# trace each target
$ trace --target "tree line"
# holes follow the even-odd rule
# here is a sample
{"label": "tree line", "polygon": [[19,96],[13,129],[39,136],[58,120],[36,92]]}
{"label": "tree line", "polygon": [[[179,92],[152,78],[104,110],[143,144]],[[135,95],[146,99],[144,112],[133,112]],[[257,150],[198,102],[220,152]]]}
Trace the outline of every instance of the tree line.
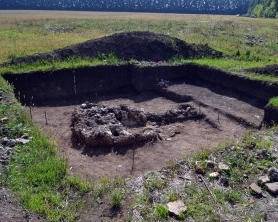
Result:
{"label": "tree line", "polygon": [[248,10],[249,0],[0,0],[0,9],[5,9],[50,10],[84,10],[107,11],[122,11],[145,12],[166,12],[189,13],[195,13],[222,14],[245,14]]}
{"label": "tree line", "polygon": [[254,15],[258,17],[277,18],[278,18],[278,0],[250,0],[249,10],[248,13]]}

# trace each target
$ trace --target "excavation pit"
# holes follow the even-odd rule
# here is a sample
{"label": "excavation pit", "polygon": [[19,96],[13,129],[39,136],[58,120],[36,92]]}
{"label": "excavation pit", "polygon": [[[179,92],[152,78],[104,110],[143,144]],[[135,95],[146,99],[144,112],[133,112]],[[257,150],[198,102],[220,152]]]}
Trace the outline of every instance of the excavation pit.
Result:
{"label": "excavation pit", "polygon": [[[14,85],[15,93],[31,114],[34,121],[59,145],[61,155],[67,159],[72,174],[77,175],[85,179],[93,179],[105,177],[125,177],[131,175],[137,175],[150,170],[157,170],[173,161],[178,160],[201,149],[211,149],[216,147],[219,143],[238,140],[246,130],[259,128],[264,116],[263,108],[269,98],[277,95],[277,86],[243,78],[218,70],[207,67],[190,64],[173,66],[163,65],[147,66],[124,65],[116,66],[100,66],[70,70],[55,70],[44,72],[25,73],[14,75],[4,75],[5,79]],[[118,146],[112,145],[88,144],[82,140],[82,135],[72,137],[72,116],[85,100],[97,107],[120,108],[123,103],[130,109],[139,112],[143,111],[147,118],[147,122],[141,120],[142,125],[126,123],[122,124],[123,130],[129,130],[132,134],[147,128],[147,132],[158,133],[153,137],[135,146],[130,142]],[[169,110],[177,110],[182,103],[189,106],[202,116],[163,122],[161,117]],[[161,79],[169,81],[170,85],[160,85]],[[121,131],[112,131],[112,136],[116,137]],[[158,134],[164,139],[155,139]],[[151,117],[150,113],[157,113],[155,117]]]}

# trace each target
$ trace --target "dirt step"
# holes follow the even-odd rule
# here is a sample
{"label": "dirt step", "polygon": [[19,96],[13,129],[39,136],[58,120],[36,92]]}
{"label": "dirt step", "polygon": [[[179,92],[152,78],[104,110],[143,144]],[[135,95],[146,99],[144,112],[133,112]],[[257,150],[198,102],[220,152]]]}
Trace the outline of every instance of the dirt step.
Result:
{"label": "dirt step", "polygon": [[235,122],[240,124],[246,127],[255,128],[260,128],[263,118],[263,111],[259,106],[259,108],[254,105],[255,103],[253,98],[247,98],[242,95],[237,96],[234,92],[229,95],[229,92],[225,92],[225,95],[220,94],[213,91],[207,88],[194,85],[184,84],[178,84],[172,85],[166,88],[160,88],[155,91],[166,98],[176,102],[192,102],[196,105],[203,108],[209,108],[220,115],[224,116]]}

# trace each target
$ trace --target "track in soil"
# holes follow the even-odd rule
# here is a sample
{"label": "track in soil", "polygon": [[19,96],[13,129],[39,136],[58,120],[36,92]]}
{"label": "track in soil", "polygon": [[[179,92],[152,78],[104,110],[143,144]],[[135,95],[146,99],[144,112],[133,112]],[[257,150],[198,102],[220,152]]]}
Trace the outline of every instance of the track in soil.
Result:
{"label": "track in soil", "polygon": [[[72,142],[70,125],[71,121],[71,116],[76,106],[74,105],[60,106],[50,106],[32,107],[32,114],[33,120],[39,124],[45,133],[58,143],[62,156],[68,160],[70,171],[72,174],[77,175],[86,180],[90,180],[105,177],[126,177],[132,175],[138,175],[147,171],[159,169],[173,161],[176,161],[201,149],[212,149],[222,142],[240,140],[241,134],[250,127],[259,127],[263,117],[263,112],[260,106],[255,105],[256,101],[245,102],[230,96],[214,92],[207,88],[184,84],[176,84],[168,87],[168,90],[175,94],[184,95],[190,95],[191,99],[188,103],[194,106],[206,115],[206,119],[199,121],[192,120],[161,126],[162,136],[167,140],[154,143],[150,143],[135,149],[131,148],[111,149],[88,149],[80,144],[76,144]],[[177,107],[179,103],[161,96],[152,92],[147,92],[142,94],[132,93],[99,98],[99,103],[109,106],[113,106],[125,104],[135,108],[159,113]],[[46,125],[45,113],[46,115],[48,124]],[[90,99],[94,102],[95,98]],[[80,104],[84,102],[80,100]]]}

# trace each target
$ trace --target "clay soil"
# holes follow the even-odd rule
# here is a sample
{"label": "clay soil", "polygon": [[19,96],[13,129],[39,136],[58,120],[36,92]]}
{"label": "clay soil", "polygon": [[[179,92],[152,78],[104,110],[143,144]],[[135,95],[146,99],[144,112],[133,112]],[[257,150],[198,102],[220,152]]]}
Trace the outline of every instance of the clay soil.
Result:
{"label": "clay soil", "polygon": [[[164,166],[174,161],[179,160],[201,149],[210,149],[214,148],[221,142],[235,141],[239,140],[243,132],[249,129],[245,126],[258,128],[263,117],[263,112],[259,105],[254,101],[240,100],[240,96],[231,96],[209,90],[208,88],[185,84],[174,84],[167,89],[177,94],[190,94],[193,99],[188,103],[206,115],[206,119],[194,121],[192,120],[161,126],[160,128],[162,136],[166,140],[153,143],[149,143],[140,147],[132,147],[116,149],[92,148],[85,147],[72,139],[72,135],[70,127],[72,113],[77,105],[55,106],[46,105],[32,108],[32,117],[47,135],[56,142],[60,148],[60,152],[68,161],[70,171],[73,175],[77,175],[86,180],[91,180],[106,177],[124,177],[132,175],[138,175],[147,171],[160,169]],[[110,106],[125,104],[135,108],[153,112],[161,113],[167,110],[176,108],[179,104],[174,101],[158,95],[152,92],[141,94],[131,93],[115,95],[108,97],[104,97],[98,98],[98,103]],[[90,102],[94,102],[96,98],[92,98]],[[91,98],[79,102],[80,104]],[[46,122],[45,113],[47,118],[47,125]]]}

